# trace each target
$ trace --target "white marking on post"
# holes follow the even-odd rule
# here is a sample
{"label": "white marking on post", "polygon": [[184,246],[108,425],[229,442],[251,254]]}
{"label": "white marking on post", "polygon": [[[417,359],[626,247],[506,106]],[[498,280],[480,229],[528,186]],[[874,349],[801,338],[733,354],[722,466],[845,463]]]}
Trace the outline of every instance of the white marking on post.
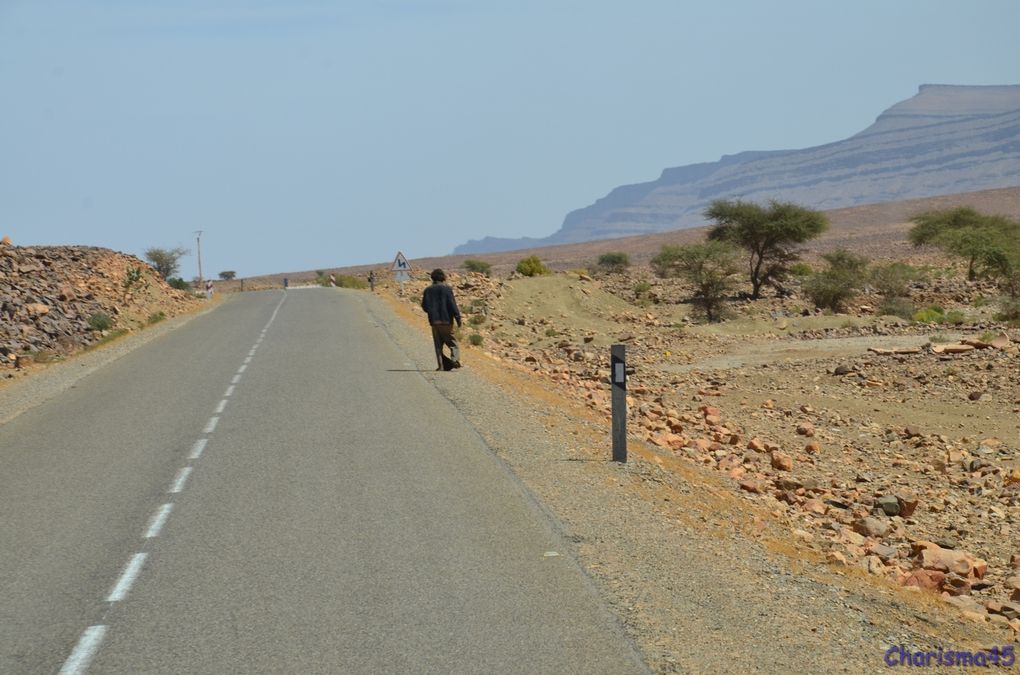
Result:
{"label": "white marking on post", "polygon": [[111,603],[123,600],[126,596],[141,570],[148,553],[136,553],[129,562],[122,574],[107,598],[106,601]]}
{"label": "white marking on post", "polygon": [[235,387],[234,385],[230,385],[227,389],[224,394],[224,397],[229,397],[234,393]]}
{"label": "white marking on post", "polygon": [[227,404],[227,399],[220,400],[220,402],[214,412],[217,414],[222,414]]}
{"label": "white marking on post", "polygon": [[86,672],[91,661],[97,652],[107,629],[106,625],[94,625],[87,628],[83,633],[74,649],[59,671],[59,675],[79,675]]}
{"label": "white marking on post", "polygon": [[196,441],[189,456],[189,460],[197,459],[201,456],[204,451],[208,442],[208,439],[204,438]]}
{"label": "white marking on post", "polygon": [[214,416],[209,419],[203,431],[205,434],[212,433],[215,429],[219,420],[219,416]]}
{"label": "white marking on post", "polygon": [[148,528],[143,538],[153,538],[158,536],[162,528],[166,522],[173,508],[173,503],[168,503],[162,505],[154,514],[151,520]]}
{"label": "white marking on post", "polygon": [[192,471],[192,467],[183,467],[178,473],[169,491],[172,494],[180,493],[183,489],[188,477]]}
{"label": "white marking on post", "polygon": [[240,380],[242,375],[238,374],[232,378],[231,383],[233,384],[237,384]]}
{"label": "white marking on post", "polygon": [[237,372],[238,372],[238,374],[245,372],[248,366],[245,364],[241,366],[240,366]]}

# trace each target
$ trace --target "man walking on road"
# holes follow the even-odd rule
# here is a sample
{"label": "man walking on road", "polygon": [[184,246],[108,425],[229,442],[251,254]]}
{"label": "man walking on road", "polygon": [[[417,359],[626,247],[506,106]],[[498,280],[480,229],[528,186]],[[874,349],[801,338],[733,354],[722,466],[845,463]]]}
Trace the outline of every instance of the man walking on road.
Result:
{"label": "man walking on road", "polygon": [[[427,314],[431,327],[438,366],[437,370],[447,370],[461,367],[459,356],[459,346],[453,333],[453,320],[459,328],[463,322],[451,287],[445,284],[446,276],[442,269],[436,268],[430,275],[433,283],[424,290],[421,306]],[[444,359],[443,348],[444,344],[450,348],[449,366],[444,369]]]}

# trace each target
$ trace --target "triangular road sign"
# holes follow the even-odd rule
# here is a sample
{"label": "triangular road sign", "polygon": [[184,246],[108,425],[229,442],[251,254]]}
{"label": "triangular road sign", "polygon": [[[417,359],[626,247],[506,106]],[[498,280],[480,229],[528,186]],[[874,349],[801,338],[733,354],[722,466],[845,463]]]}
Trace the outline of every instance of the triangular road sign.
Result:
{"label": "triangular road sign", "polygon": [[392,271],[400,271],[409,272],[411,268],[409,263],[405,256],[400,252],[398,252],[393,262]]}

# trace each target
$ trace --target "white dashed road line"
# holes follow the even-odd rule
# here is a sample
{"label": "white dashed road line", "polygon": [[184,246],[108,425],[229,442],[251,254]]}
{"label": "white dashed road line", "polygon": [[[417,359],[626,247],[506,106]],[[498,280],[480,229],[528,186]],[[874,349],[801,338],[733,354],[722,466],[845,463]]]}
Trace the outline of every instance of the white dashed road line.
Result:
{"label": "white dashed road line", "polygon": [[188,458],[190,460],[194,460],[199,458],[203,453],[208,442],[208,438],[202,438],[195,442],[195,443]]}
{"label": "white dashed road line", "polygon": [[121,576],[108,596],[106,601],[111,603],[123,600],[127,595],[141,570],[148,553],[142,552],[134,555],[124,570]]}
{"label": "white dashed road line", "polygon": [[[99,649],[107,630],[107,625],[100,623],[87,627],[59,672],[60,675],[84,675]],[[215,429],[230,397],[248,366],[287,297],[285,294],[275,308],[270,318],[261,331],[258,338],[231,381],[215,411],[215,415],[208,420],[203,432],[210,435]],[[106,603],[117,603],[125,598],[141,571],[148,554],[143,551],[134,554],[106,598]],[[163,503],[153,514],[142,538],[146,540],[158,537],[169,518],[174,506],[173,502]],[[177,495],[183,490],[193,468],[190,463],[179,470],[168,492]],[[201,458],[210,438],[204,437],[195,442],[188,456],[189,462]],[[105,611],[100,621],[105,620]]]}
{"label": "white dashed road line", "polygon": [[169,491],[170,494],[176,494],[181,492],[192,470],[192,466],[187,466],[180,469]]}
{"label": "white dashed road line", "polygon": [[97,651],[108,628],[104,625],[93,625],[85,630],[71,654],[59,672],[59,675],[79,675],[86,672],[89,664]]}
{"label": "white dashed road line", "polygon": [[166,503],[161,506],[154,514],[151,520],[148,528],[144,536],[146,539],[158,536],[163,526],[166,522],[173,508],[173,503]]}

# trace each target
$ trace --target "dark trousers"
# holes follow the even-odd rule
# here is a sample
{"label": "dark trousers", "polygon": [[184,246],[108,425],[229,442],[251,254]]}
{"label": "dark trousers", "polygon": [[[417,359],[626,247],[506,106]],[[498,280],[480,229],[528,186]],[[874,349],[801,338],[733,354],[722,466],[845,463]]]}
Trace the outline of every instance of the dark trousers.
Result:
{"label": "dark trousers", "polygon": [[450,348],[451,355],[450,357],[452,361],[459,362],[459,346],[453,332],[453,323],[448,323],[444,324],[440,323],[438,324],[431,324],[433,338],[438,366],[442,369],[442,351],[444,344]]}

